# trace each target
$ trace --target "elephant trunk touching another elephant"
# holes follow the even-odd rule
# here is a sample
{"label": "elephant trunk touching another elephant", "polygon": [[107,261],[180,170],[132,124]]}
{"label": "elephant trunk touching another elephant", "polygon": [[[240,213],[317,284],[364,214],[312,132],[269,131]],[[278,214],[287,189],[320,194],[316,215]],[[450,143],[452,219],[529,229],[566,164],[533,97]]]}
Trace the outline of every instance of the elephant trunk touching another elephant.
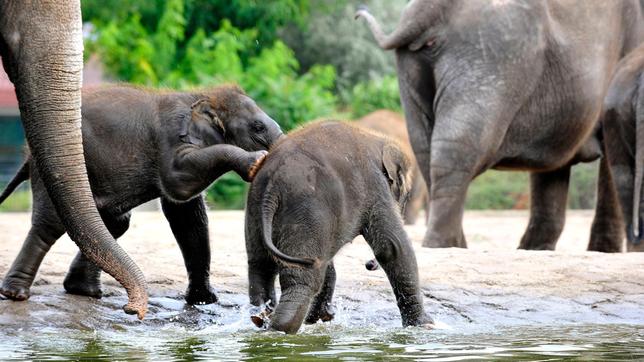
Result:
{"label": "elephant trunk touching another elephant", "polygon": [[[523,249],[553,250],[564,226],[570,168],[577,163],[593,161],[602,155],[598,122],[606,89],[617,62],[644,39],[644,25],[641,2],[637,0],[532,1],[444,0],[412,0],[405,6],[398,26],[390,36],[384,35],[375,18],[364,8],[357,9],[356,17],[364,17],[381,49],[395,49],[399,88],[412,146],[429,191],[430,209],[428,227],[423,244],[427,247],[467,247],[462,225],[466,192],[472,180],[488,169],[531,171],[531,208],[529,224],[518,246]],[[588,250],[614,252],[622,250],[623,236],[616,194],[605,163],[602,159],[596,214],[591,233]]]}
{"label": "elephant trunk touching another elephant", "polygon": [[123,250],[116,243],[101,220],[91,193],[84,161],[81,128],[81,90],[83,58],[83,46],[80,1],[44,1],[8,1],[0,4],[0,30],[1,34],[0,49],[4,66],[15,87],[26,137],[37,167],[43,178],[47,191],[54,202],[55,207],[70,236],[88,258],[120,282],[127,290],[129,301],[124,308],[127,313],[136,314],[142,320],[147,310],[147,286],[142,272]]}

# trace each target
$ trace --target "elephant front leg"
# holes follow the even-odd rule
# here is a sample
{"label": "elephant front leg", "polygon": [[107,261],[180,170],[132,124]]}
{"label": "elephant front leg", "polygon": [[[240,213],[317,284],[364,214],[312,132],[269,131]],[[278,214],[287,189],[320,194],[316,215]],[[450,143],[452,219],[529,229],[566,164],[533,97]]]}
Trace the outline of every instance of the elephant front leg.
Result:
{"label": "elephant front leg", "polygon": [[327,265],[324,282],[321,290],[315,298],[308,312],[305,323],[309,324],[313,324],[320,320],[324,322],[330,321],[334,318],[335,314],[332,304],[332,300],[334,292],[336,280],[336,272],[332,261]]}
{"label": "elephant front leg", "polygon": [[399,218],[394,215],[393,206],[376,206],[368,226],[363,234],[374,253],[378,262],[385,272],[395,295],[402,319],[402,326],[428,326],[433,324],[432,318],[425,313],[422,298],[419,287],[418,271],[416,259],[412,246],[402,225]]}
{"label": "elephant front leg", "polygon": [[564,227],[568,188],[570,175],[570,166],[550,172],[538,173],[532,173],[530,182],[531,186],[531,203],[530,218],[528,226],[520,242],[519,249],[536,250],[554,250],[558,239]]}
{"label": "elephant front leg", "polygon": [[[100,278],[101,270],[97,265],[92,262],[83,254],[79,251],[71,264],[63,284],[67,293],[72,294],[89,296],[95,298],[101,298],[102,294]],[[129,212],[118,217],[109,216],[105,215],[101,215],[104,222],[109,231],[115,239],[119,238],[129,229],[131,213]]]}
{"label": "elephant front leg", "polygon": [[279,273],[282,292],[279,303],[271,317],[270,324],[270,329],[282,331],[288,334],[293,334],[297,333],[305,318],[314,296],[319,292],[323,282],[325,268],[282,268]]}
{"label": "elephant front leg", "polygon": [[197,304],[209,304],[217,302],[217,298],[210,285],[210,263],[211,259],[206,208],[202,197],[199,196],[185,203],[175,203],[165,198],[161,199],[162,210],[169,224],[182,253],[188,276],[189,282],[185,297],[187,303],[192,305]]}
{"label": "elephant front leg", "polygon": [[[609,167],[607,157],[603,157],[600,162],[596,209],[591,229],[590,241],[588,247],[588,251],[613,252],[621,252],[624,236],[622,214],[620,213],[617,193],[611,171]],[[625,200],[627,207],[632,205],[631,200]],[[633,215],[630,211],[627,215]]]}

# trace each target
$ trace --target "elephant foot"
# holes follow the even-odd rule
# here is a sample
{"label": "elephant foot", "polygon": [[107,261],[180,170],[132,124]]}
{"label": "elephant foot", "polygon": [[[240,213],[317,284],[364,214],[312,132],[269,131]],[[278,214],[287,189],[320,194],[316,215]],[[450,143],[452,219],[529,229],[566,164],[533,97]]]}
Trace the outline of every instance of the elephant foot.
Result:
{"label": "elephant foot", "polygon": [[518,249],[538,251],[539,250],[543,250],[547,251],[548,250],[552,251],[555,250],[556,243],[539,241],[540,240],[530,240],[522,239],[518,248]]}
{"label": "elephant foot", "polygon": [[[621,234],[611,235],[593,235],[592,232],[590,240],[587,251],[593,251],[609,253],[618,253],[622,252],[623,248],[623,240]],[[630,252],[631,244],[629,243],[628,247]]]}
{"label": "elephant foot", "polygon": [[324,322],[328,322],[334,319],[335,315],[335,311],[332,305],[328,304],[327,302],[322,305],[317,307],[311,308],[305,320],[305,324],[315,324],[319,320]]}
{"label": "elephant foot", "polygon": [[639,243],[633,243],[631,242],[627,243],[627,251],[630,252],[644,252],[644,242],[640,241]]}
{"label": "elephant foot", "polygon": [[69,294],[87,296],[98,299],[102,298],[102,290],[100,284],[89,284],[81,282],[75,281],[69,281],[66,279],[63,284],[66,292]]}
{"label": "elephant foot", "polygon": [[268,153],[265,151],[257,151],[259,152],[254,152],[255,156],[255,158],[251,160],[251,164],[248,168],[248,172],[247,181],[252,181],[257,173],[261,168],[265,160],[266,156]]}
{"label": "elephant foot", "polygon": [[413,326],[427,328],[432,330],[435,326],[433,319],[428,314],[424,313],[420,316],[420,317],[408,322],[405,326]]}
{"label": "elephant foot", "polygon": [[87,296],[98,299],[102,298],[102,294],[101,285],[99,277],[90,277],[83,273],[73,273],[69,272],[66,276],[63,284],[65,291],[69,294]]}
{"label": "elephant foot", "polygon": [[426,248],[448,248],[452,247],[461,248],[467,248],[466,242],[464,238],[455,238],[447,239],[443,238],[425,237],[422,246]]}
{"label": "elephant foot", "polygon": [[24,283],[20,280],[13,280],[10,278],[6,278],[0,288],[0,294],[9,299],[16,301],[23,301],[27,300],[30,296],[30,288],[24,285]]}
{"label": "elephant foot", "polygon": [[207,286],[198,288],[189,286],[186,292],[185,301],[190,305],[203,305],[216,303],[219,300],[215,293],[210,286],[206,285]]}

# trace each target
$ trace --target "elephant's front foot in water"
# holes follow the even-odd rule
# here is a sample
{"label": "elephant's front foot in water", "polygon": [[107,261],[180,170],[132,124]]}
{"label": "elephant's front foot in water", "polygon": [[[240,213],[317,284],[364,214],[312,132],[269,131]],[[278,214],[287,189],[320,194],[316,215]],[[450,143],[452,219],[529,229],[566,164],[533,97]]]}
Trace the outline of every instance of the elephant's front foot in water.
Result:
{"label": "elephant's front foot in water", "polygon": [[94,264],[86,258],[83,254],[79,252],[72,263],[63,283],[66,292],[70,294],[81,295],[87,296],[99,299],[102,298],[103,292],[102,294],[100,278],[101,270]]}

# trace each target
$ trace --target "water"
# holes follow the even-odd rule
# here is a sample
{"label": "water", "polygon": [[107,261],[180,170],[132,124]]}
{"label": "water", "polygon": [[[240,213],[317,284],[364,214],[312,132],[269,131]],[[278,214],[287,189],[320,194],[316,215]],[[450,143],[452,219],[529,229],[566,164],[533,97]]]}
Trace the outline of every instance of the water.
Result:
{"label": "water", "polygon": [[[182,302],[168,298],[152,298],[150,316],[143,322],[134,321],[109,305],[96,307],[94,318],[60,319],[61,313],[45,315],[32,312],[29,316],[37,321],[20,324],[5,325],[0,331],[0,361],[36,360],[147,360],[160,361],[183,360],[253,360],[282,359],[304,361],[318,359],[341,360],[433,360],[442,361],[487,360],[644,360],[644,327],[640,325],[614,324],[516,325],[505,328],[476,321],[448,325],[437,318],[438,329],[401,328],[395,307],[385,301],[366,306],[364,302],[338,299],[338,315],[333,322],[304,326],[298,335],[288,336],[280,333],[261,331],[253,327],[249,319],[250,309],[243,295],[224,295],[220,304],[200,307],[185,307]],[[57,303],[53,297],[46,297],[51,303]]]}

